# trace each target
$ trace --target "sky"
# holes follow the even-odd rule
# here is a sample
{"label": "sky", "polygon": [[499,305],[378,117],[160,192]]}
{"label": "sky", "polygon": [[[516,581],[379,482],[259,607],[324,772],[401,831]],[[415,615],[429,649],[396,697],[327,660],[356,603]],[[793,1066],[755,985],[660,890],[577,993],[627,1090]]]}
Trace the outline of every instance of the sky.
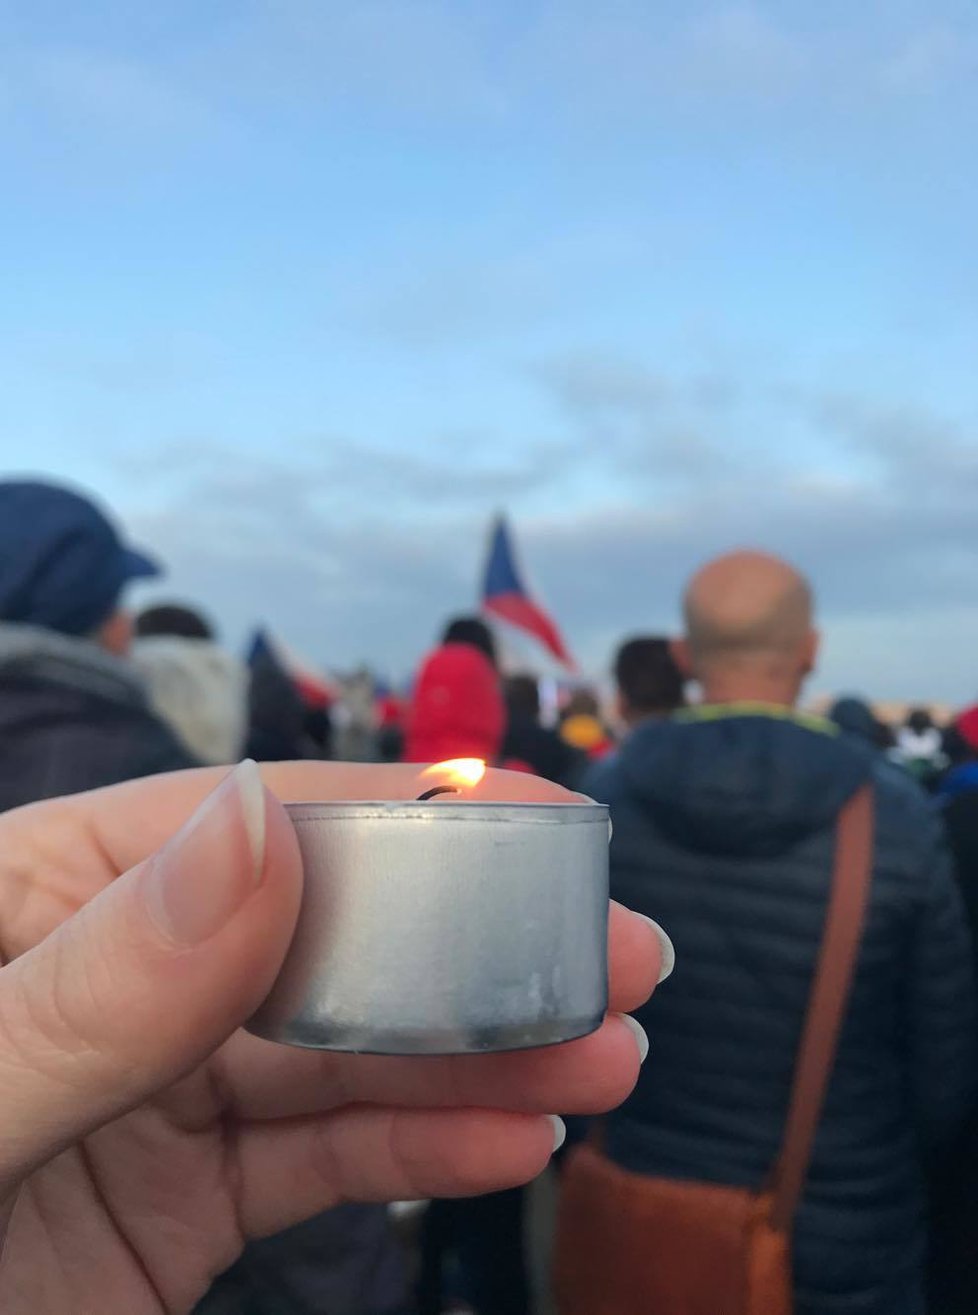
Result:
{"label": "sky", "polygon": [[675,629],[683,580],[710,554],[743,544],[782,552],[812,576],[826,645],[818,687],[892,698],[973,699],[978,693],[978,164],[978,17],[970,0],[880,0],[728,4],[662,0],[176,0],[162,6],[107,0],[0,0],[0,468],[57,477],[96,492],[171,571],[156,595],[199,600],[234,644],[261,622],[316,659],[342,669],[364,659],[396,679],[407,673],[451,612],[474,604],[490,517],[508,511],[531,584],[559,620],[585,671],[600,675],[623,634]]}

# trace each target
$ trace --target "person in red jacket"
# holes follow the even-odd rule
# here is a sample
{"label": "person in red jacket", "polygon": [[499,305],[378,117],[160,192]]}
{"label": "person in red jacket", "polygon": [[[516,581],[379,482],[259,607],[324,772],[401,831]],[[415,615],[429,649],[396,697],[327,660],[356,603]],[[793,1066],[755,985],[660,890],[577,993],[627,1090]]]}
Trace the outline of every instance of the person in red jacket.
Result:
{"label": "person in red jacket", "polygon": [[468,621],[469,628],[480,627],[488,637],[488,644],[474,642],[482,637],[473,629],[471,638],[454,638],[461,630],[460,621],[453,622],[446,632],[446,640],[425,659],[418,674],[409,707],[403,760],[410,762],[435,762],[458,758],[479,758],[491,764],[496,761],[501,750],[506,724],[506,712],[488,628],[475,617]]}

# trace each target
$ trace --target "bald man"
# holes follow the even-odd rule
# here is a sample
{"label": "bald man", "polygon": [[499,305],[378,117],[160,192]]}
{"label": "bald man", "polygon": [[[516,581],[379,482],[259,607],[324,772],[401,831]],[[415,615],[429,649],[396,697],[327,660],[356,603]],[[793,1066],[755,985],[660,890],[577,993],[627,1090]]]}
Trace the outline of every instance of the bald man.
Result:
{"label": "bald man", "polygon": [[724,556],[708,564],[694,576],[685,594],[684,609],[687,637],[676,644],[674,653],[682,669],[700,682],[707,702],[724,703],[745,700],[792,706],[814,665],[819,640],[812,621],[813,596],[806,579],[787,563],[764,553],[744,551]]}
{"label": "bald man", "polygon": [[873,788],[876,823],[872,893],[863,944],[812,1166],[794,1228],[795,1315],[924,1315],[924,1158],[953,1133],[971,1101],[976,1071],[975,1001],[968,932],[937,824],[917,788],[880,769],[872,750],[838,734],[832,724],[795,712],[795,704],[818,655],[811,589],[797,569],[763,552],[738,552],[711,562],[694,576],[684,596],[686,634],[673,648],[680,667],[702,687],[704,704],[634,731],[601,777],[602,794],[613,810],[612,884],[615,897],[663,923],[680,951],[680,967],[641,1017],[652,1038],[653,1058],[631,1100],[606,1121],[606,1153],[619,1165],[641,1174],[758,1188],[768,1179],[782,1136],[793,1069],[825,918],[839,811],[863,784]]}

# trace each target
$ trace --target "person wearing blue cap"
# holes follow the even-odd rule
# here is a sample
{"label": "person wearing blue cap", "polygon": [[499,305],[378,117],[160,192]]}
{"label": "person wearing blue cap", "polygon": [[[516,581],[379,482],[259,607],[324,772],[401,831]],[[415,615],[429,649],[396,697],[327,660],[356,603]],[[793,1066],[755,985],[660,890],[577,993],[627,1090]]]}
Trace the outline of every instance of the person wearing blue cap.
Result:
{"label": "person wearing blue cap", "polygon": [[120,605],[127,584],[160,574],[159,567],[149,557],[124,545],[112,523],[92,501],[66,488],[42,481],[0,480],[0,809],[196,764],[169,729],[153,714],[140,678],[127,659],[133,627]]}

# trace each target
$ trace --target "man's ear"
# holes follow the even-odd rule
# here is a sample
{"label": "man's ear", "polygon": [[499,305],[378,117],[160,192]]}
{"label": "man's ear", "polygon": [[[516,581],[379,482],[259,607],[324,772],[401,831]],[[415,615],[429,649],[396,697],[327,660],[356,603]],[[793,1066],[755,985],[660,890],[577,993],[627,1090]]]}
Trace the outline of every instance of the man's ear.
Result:
{"label": "man's ear", "polygon": [[817,630],[811,629],[807,635],[803,652],[803,675],[807,677],[813,673],[816,668],[821,644],[821,636]]}
{"label": "man's ear", "polygon": [[693,680],[695,676],[690,649],[688,642],[683,636],[669,641],[670,653],[675,664],[686,681]]}
{"label": "man's ear", "polygon": [[99,628],[95,635],[96,642],[107,651],[117,657],[127,657],[132,645],[134,629],[132,617],[125,611],[117,610]]}
{"label": "man's ear", "polygon": [[621,725],[626,727],[630,725],[630,714],[628,702],[621,690],[617,690],[615,695],[614,706],[614,710],[616,721]]}

